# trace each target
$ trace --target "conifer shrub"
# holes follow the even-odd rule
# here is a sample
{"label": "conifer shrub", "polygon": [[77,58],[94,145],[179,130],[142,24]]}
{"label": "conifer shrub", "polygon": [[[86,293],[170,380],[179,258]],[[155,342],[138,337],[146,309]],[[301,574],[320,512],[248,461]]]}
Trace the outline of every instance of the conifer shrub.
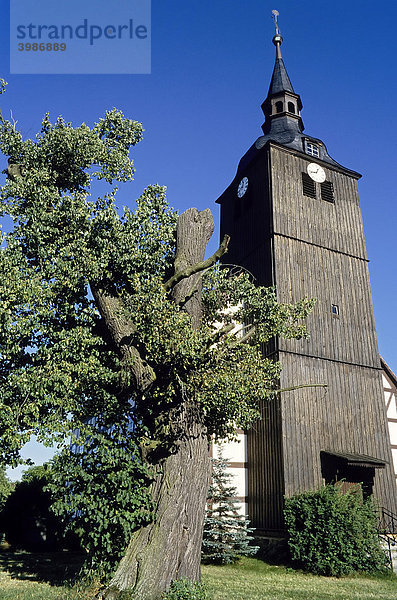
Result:
{"label": "conifer shrub", "polygon": [[229,564],[235,562],[242,556],[251,556],[257,553],[258,547],[249,544],[254,538],[249,534],[253,531],[249,526],[249,521],[245,516],[238,513],[237,502],[235,498],[237,494],[237,489],[231,483],[232,474],[227,471],[229,461],[223,458],[221,449],[217,459],[212,459],[212,483],[209,488],[203,534],[202,559],[203,563],[222,564]]}
{"label": "conifer shrub", "polygon": [[377,515],[372,499],[363,500],[360,487],[354,488],[346,493],[334,485],[328,485],[317,491],[312,491],[286,498],[284,514],[288,537],[288,545],[292,561],[296,566],[316,574],[330,576],[342,576],[358,571],[370,573],[385,571],[387,567],[387,557],[381,548],[377,532]]}

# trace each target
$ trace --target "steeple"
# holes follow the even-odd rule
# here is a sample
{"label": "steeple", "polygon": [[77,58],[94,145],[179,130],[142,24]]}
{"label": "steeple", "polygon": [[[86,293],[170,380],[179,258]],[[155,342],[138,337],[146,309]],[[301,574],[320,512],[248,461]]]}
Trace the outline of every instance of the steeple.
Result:
{"label": "steeple", "polygon": [[290,80],[283,61],[281,51],[281,46],[283,39],[281,36],[276,34],[272,40],[276,47],[276,60],[270,85],[268,93],[268,97],[279,94],[282,92],[289,92],[295,94],[293,87]]}
{"label": "steeple", "polygon": [[269,133],[302,133],[304,129],[303,123],[300,114],[302,107],[302,103],[299,95],[295,92],[285,67],[281,52],[281,45],[283,41],[277,22],[278,11],[273,11],[276,28],[276,32],[272,41],[276,48],[276,59],[267,97],[262,105],[262,109],[265,115],[265,122],[262,127],[263,131],[265,135]]}
{"label": "steeple", "polygon": [[277,21],[278,11],[274,10],[273,15],[276,31],[272,41],[276,48],[276,54],[275,63],[267,96],[261,106],[266,119],[262,127],[263,133],[239,161],[238,173],[244,171],[250,163],[268,142],[273,142],[285,147],[313,156],[326,163],[341,167],[336,161],[329,156],[324,142],[305,133],[300,113],[302,106],[301,98],[294,90],[283,61],[281,50],[283,40]]}

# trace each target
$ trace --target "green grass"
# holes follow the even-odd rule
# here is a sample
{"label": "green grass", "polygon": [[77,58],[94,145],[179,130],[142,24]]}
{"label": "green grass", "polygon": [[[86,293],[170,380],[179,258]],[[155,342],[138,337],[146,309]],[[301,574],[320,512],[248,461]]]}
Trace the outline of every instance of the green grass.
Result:
{"label": "green grass", "polygon": [[397,600],[397,576],[393,575],[381,577],[359,576],[340,578],[321,577],[304,573],[283,567],[271,566],[256,559],[245,558],[233,565],[223,566],[202,566],[203,580],[207,585],[212,595],[213,600],[372,600]]}
{"label": "green grass", "polygon": [[[221,566],[203,566],[203,578],[214,600],[397,600],[397,576],[393,575],[381,577],[357,576],[337,579],[314,576],[282,567],[271,566],[259,560],[245,558],[235,565]],[[69,578],[79,569],[80,557],[71,553],[35,554],[17,552],[13,553],[0,553],[0,600],[89,600],[94,595],[89,591],[80,591],[61,584],[64,577]]]}
{"label": "green grass", "polygon": [[73,591],[69,585],[64,585],[65,581],[72,580],[81,567],[81,555],[70,552],[39,553],[17,552],[0,552],[0,600],[88,600],[89,595]]}

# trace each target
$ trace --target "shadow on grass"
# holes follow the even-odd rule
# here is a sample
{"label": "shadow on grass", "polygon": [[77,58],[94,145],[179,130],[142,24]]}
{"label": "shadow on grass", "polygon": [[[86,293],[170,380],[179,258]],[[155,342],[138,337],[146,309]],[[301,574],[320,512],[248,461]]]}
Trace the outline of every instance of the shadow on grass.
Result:
{"label": "shadow on grass", "polygon": [[81,568],[84,557],[81,553],[67,551],[63,551],[47,553],[32,553],[21,551],[4,551],[0,553],[0,569],[10,574],[12,578],[25,580],[45,582],[56,586],[74,582]]}

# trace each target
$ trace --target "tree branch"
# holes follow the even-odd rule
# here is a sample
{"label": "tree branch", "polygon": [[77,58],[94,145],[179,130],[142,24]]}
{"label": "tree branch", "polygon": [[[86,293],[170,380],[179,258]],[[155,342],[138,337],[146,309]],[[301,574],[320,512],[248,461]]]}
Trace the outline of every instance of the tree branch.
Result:
{"label": "tree branch", "polygon": [[[228,346],[228,348],[232,348],[249,340],[254,334],[256,330],[256,326],[252,325],[250,329],[247,332],[247,333],[240,337],[239,338],[235,338],[233,342],[231,342]],[[234,336],[237,334],[233,334]]]}
{"label": "tree branch", "polygon": [[280,389],[276,390],[272,390],[273,393],[281,393],[285,392],[292,391],[304,388],[321,387],[326,389],[328,386],[328,384],[324,384],[318,383],[320,384],[316,384],[312,383],[314,384],[303,384]]}
{"label": "tree branch", "polygon": [[182,280],[191,276],[197,273],[205,270],[212,266],[227,252],[228,246],[230,240],[230,236],[225,235],[221,245],[220,245],[218,249],[212,256],[205,260],[188,267],[174,274],[164,285],[165,290],[167,291],[174,287],[178,283]]}
{"label": "tree branch", "polygon": [[235,325],[235,323],[228,323],[230,324],[224,326],[215,332],[212,340],[211,341],[211,345],[218,342],[221,338],[223,336],[228,334],[234,329]]}
{"label": "tree branch", "polygon": [[142,357],[136,347],[131,344],[131,339],[135,331],[135,327],[132,321],[125,316],[125,311],[121,300],[112,288],[101,287],[91,284],[91,288],[95,301],[108,331],[113,344],[121,356],[121,361],[122,367],[120,385],[121,383],[121,391],[129,395],[131,391],[144,392],[155,381],[156,375],[153,369]]}

